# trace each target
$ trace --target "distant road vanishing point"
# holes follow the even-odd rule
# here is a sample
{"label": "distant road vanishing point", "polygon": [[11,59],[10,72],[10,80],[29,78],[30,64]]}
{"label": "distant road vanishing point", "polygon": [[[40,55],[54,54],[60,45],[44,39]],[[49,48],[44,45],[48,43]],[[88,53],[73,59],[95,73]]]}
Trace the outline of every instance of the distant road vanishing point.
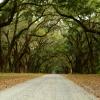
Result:
{"label": "distant road vanishing point", "polygon": [[52,74],[50,75],[45,75],[41,77],[31,80],[28,81],[17,85],[12,87],[12,88],[7,89],[2,91],[0,91],[0,100],[98,100],[94,95],[90,94],[87,92],[82,88],[77,85],[71,81],[67,79],[66,79],[62,76],[60,75]]}

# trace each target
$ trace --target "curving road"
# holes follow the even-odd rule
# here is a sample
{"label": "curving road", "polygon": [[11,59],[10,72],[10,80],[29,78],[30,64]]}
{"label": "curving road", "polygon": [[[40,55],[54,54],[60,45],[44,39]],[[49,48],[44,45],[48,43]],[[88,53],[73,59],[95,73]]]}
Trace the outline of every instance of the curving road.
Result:
{"label": "curving road", "polygon": [[76,84],[69,80],[64,78],[63,76],[59,75],[51,74],[53,75],[46,75],[39,78],[34,79],[26,82],[24,83],[19,84],[15,86],[14,86],[11,88],[1,91],[0,92],[0,100],[99,100],[96,97],[91,94],[90,94],[87,92],[82,88],[76,85]]}

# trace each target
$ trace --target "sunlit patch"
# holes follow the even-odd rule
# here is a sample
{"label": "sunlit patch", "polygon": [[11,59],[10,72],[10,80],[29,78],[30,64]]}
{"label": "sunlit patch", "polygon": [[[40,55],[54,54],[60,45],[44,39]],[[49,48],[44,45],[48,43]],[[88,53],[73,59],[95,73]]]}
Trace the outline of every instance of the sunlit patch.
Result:
{"label": "sunlit patch", "polygon": [[1,3],[5,0],[0,0],[0,4]]}

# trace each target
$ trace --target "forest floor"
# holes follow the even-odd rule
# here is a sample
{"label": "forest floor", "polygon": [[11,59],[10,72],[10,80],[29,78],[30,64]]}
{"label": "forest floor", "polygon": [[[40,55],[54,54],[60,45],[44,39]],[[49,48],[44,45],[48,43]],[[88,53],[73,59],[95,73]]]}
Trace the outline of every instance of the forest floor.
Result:
{"label": "forest floor", "polygon": [[2,90],[10,87],[19,83],[21,83],[28,80],[41,76],[43,74],[22,74],[8,73],[0,73],[0,90]]}
{"label": "forest floor", "polygon": [[99,98],[100,98],[100,75],[90,75],[92,74],[86,75],[75,74],[77,75],[73,74],[75,75],[69,75],[71,74],[67,75],[67,78],[73,81],[82,87],[89,92],[92,93]]}

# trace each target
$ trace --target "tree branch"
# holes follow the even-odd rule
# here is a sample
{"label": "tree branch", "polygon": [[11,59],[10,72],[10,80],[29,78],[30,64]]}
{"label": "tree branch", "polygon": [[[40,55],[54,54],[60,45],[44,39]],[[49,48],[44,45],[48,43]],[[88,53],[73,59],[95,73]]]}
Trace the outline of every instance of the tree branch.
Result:
{"label": "tree branch", "polygon": [[0,9],[6,5],[9,1],[10,0],[4,0],[3,3],[0,4]]}
{"label": "tree branch", "polygon": [[89,28],[85,25],[82,23],[84,22],[82,22],[71,15],[67,15],[58,10],[55,6],[53,6],[56,11],[59,15],[64,17],[67,18],[72,19],[73,20],[81,26],[85,32],[95,33],[99,35],[100,35],[100,31],[98,30],[93,29]]}
{"label": "tree branch", "polygon": [[13,4],[13,6],[10,17],[7,19],[8,20],[4,22],[0,21],[0,28],[1,28],[10,24],[12,21],[15,14],[17,5],[16,0],[15,0]]}

